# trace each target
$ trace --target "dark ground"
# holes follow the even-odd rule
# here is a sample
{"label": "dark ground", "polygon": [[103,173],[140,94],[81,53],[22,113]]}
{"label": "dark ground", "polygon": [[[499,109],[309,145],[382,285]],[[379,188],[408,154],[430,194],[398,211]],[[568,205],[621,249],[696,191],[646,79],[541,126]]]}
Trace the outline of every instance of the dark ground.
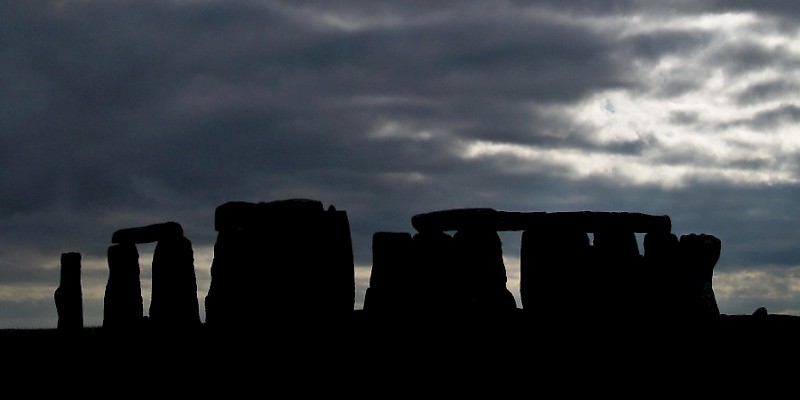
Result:
{"label": "dark ground", "polygon": [[294,391],[294,395],[344,395],[350,398],[380,398],[391,394],[420,396],[431,391],[448,396],[473,395],[478,390],[495,398],[510,397],[502,391],[511,390],[514,397],[559,391],[558,395],[643,394],[639,388],[646,387],[687,394],[686,390],[710,392],[756,383],[765,385],[761,374],[795,371],[800,335],[800,317],[785,315],[722,315],[715,323],[677,326],[654,321],[648,324],[563,318],[558,321],[533,320],[520,311],[514,314],[461,318],[443,316],[378,318],[356,310],[348,321],[298,318],[274,320],[222,332],[206,326],[191,332],[157,332],[151,329],[114,333],[92,326],[71,334],[53,329],[0,329],[0,362],[11,375],[5,374],[6,383],[15,383],[15,377],[36,377],[42,385],[84,394],[101,387],[113,387],[106,395],[146,392],[152,395],[155,385],[183,395],[207,395],[210,390],[222,389],[227,398],[250,397],[255,389],[275,394],[278,389]]}

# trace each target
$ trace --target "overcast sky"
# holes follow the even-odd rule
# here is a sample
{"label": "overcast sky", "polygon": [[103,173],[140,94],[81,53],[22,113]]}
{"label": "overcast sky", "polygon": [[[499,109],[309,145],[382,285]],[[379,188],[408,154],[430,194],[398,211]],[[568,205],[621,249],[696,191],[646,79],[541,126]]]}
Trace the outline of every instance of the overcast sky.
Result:
{"label": "overcast sky", "polygon": [[[800,105],[800,5],[795,1],[361,1],[0,1],[0,327],[55,327],[58,318],[52,294],[58,285],[61,252],[81,252],[85,325],[101,325],[111,234],[119,229],[168,221],[178,221],[193,244],[201,310],[209,284],[215,207],[225,202],[310,198],[347,212],[352,230],[357,282],[356,308],[361,308],[370,273],[372,233],[379,231],[413,231],[410,221],[414,214],[448,208],[487,207],[511,211],[627,211],[671,216],[674,234],[705,233],[720,238],[723,250],[712,283],[722,314],[749,314],[762,305],[771,313],[800,314]],[[519,300],[519,233],[502,234],[509,288]],[[149,306],[152,245],[139,245],[143,296]]]}

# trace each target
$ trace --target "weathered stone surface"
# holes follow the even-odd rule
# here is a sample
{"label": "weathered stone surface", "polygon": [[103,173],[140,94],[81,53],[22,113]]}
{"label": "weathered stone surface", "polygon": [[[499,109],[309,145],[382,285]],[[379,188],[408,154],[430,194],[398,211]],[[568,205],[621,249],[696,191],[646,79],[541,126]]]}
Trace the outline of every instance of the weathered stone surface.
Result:
{"label": "weathered stone surface", "polygon": [[154,251],[152,263],[152,284],[151,303],[149,309],[149,319],[153,326],[160,329],[175,329],[179,330],[196,329],[201,326],[197,293],[197,288],[192,245],[190,240],[184,237],[159,239]]}
{"label": "weathered stone surface", "polygon": [[61,264],[60,283],[54,294],[54,298],[58,315],[57,329],[61,331],[80,331],[83,327],[83,310],[82,295],[81,272],[81,254],[76,252],[61,253]]}
{"label": "weathered stone surface", "polygon": [[113,245],[108,248],[108,258],[109,274],[105,292],[104,303],[103,328],[116,331],[122,331],[139,328],[143,320],[143,301],[140,280],[139,255],[135,244],[128,242]]}
{"label": "weathered stone surface", "polygon": [[163,239],[170,239],[183,237],[183,231],[182,227],[178,222],[168,222],[153,224],[145,226],[122,229],[114,232],[112,236],[112,243],[131,243],[135,244],[156,242]]}
{"label": "weathered stone surface", "polygon": [[628,231],[637,233],[658,232],[671,232],[671,219],[665,215],[652,215],[640,213],[583,211],[571,212],[518,212],[500,211],[490,208],[465,208],[460,209],[441,210],[428,213],[418,214],[412,217],[412,226],[418,231],[446,231],[476,228],[485,228],[500,231],[520,231],[538,229],[549,231],[560,229],[580,231],[589,233],[613,230]]}

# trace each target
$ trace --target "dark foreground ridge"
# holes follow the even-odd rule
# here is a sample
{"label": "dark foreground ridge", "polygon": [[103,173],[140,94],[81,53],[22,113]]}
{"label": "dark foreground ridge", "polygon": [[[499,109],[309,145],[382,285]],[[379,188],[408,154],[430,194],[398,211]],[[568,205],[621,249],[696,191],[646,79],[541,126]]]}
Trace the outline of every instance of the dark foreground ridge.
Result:
{"label": "dark foreground ridge", "polygon": [[[722,251],[721,239],[701,231],[677,235],[668,216],[626,212],[516,212],[482,208],[450,209],[415,215],[411,219],[412,231],[373,233],[371,274],[362,309],[355,309],[355,266],[347,212],[313,199],[288,199],[261,203],[234,201],[217,206],[213,220],[217,236],[211,268],[211,284],[205,299],[198,301],[192,244],[175,221],[114,231],[108,251],[109,274],[105,293],[103,323],[100,327],[84,327],[81,305],[80,252],[62,254],[61,283],[54,296],[59,318],[56,330],[0,330],[0,340],[40,349],[70,347],[77,341],[83,349],[107,350],[142,346],[143,351],[160,344],[222,350],[243,347],[297,346],[301,349],[347,349],[363,356],[390,351],[426,351],[512,348],[514,352],[535,352],[549,346],[567,346],[571,349],[614,348],[650,341],[648,349],[667,348],[678,343],[738,346],[742,343],[769,339],[771,344],[800,333],[800,317],[771,314],[761,307],[749,315],[726,315],[719,312],[713,290],[712,273]],[[520,278],[520,308],[508,288],[499,231],[521,231]],[[137,244],[156,242],[152,265],[151,306],[146,314],[143,305]],[[200,321],[200,307],[205,307],[206,321]],[[642,254],[636,234],[643,234]]]}

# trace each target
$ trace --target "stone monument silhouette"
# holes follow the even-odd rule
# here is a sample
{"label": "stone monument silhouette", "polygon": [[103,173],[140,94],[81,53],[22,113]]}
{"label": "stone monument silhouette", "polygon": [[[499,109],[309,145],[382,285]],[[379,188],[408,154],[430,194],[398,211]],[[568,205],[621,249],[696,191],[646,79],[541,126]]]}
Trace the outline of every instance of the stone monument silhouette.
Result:
{"label": "stone monument silhouette", "polygon": [[77,252],[61,253],[60,283],[54,293],[54,298],[58,315],[57,329],[60,331],[72,332],[81,331],[84,327],[81,276],[81,254]]}
{"label": "stone monument silhouette", "polygon": [[105,296],[104,327],[129,329],[138,327],[144,321],[140,277],[139,256],[136,244],[156,242],[152,263],[152,286],[151,301],[147,320],[151,328],[166,331],[182,331],[196,329],[201,327],[192,244],[184,235],[180,224],[171,221],[162,223],[117,230],[112,236],[113,245],[109,247],[109,277]]}

